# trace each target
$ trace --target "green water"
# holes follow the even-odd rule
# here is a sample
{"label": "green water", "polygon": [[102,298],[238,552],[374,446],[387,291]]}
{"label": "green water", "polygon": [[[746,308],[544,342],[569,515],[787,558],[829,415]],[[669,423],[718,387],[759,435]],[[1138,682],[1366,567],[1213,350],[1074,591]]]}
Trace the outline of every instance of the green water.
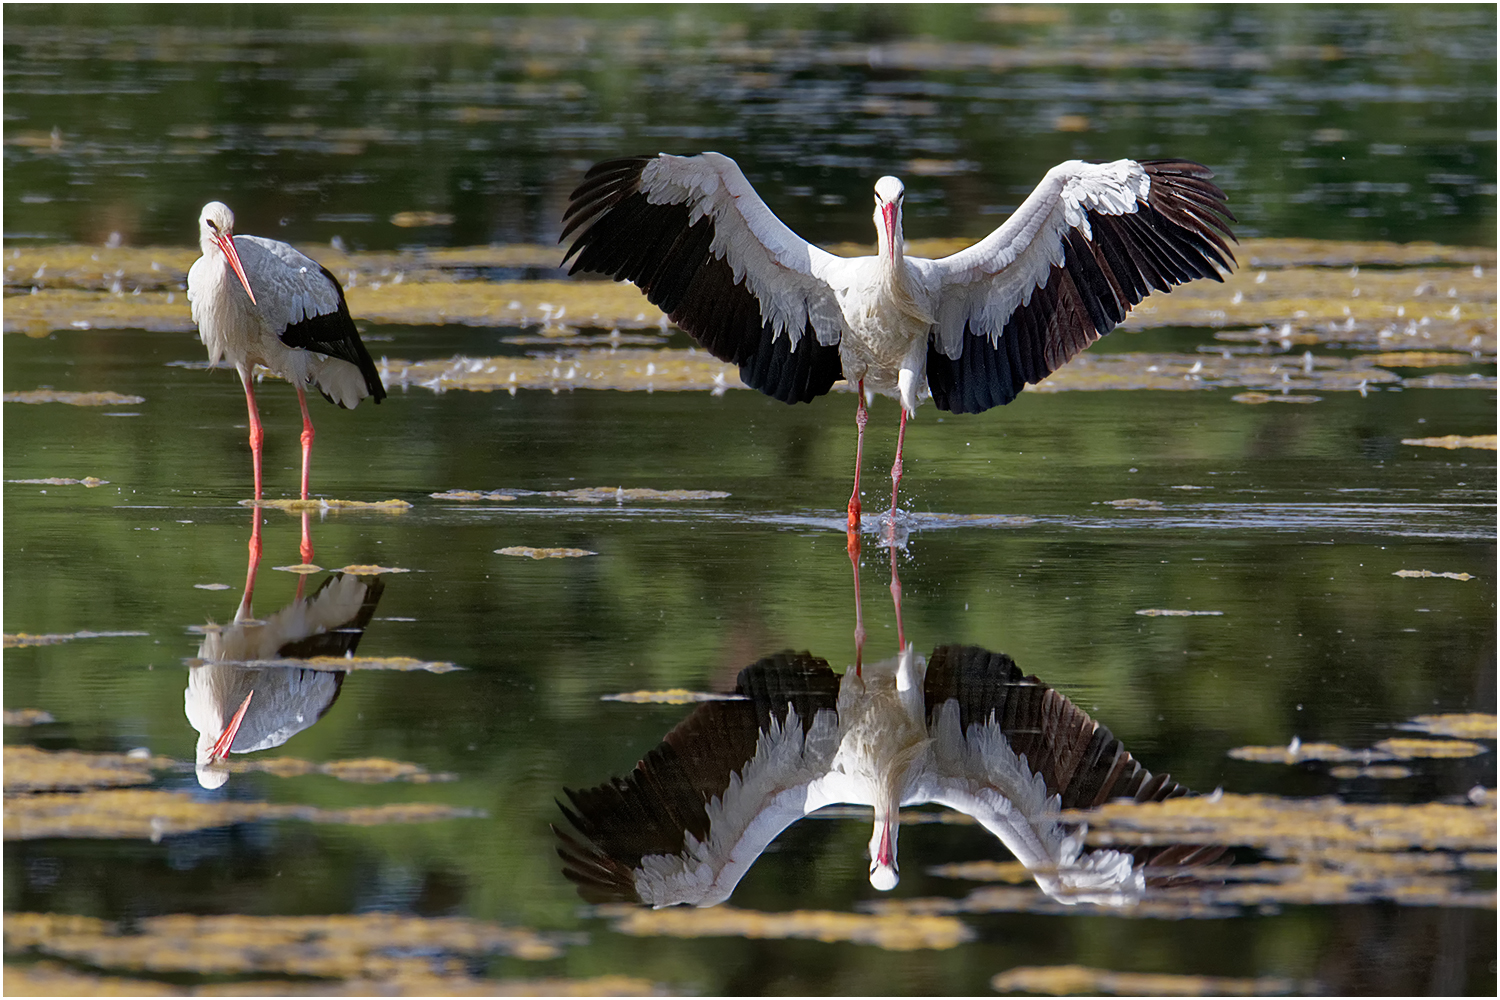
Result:
{"label": "green water", "polygon": [[[6,244],[84,240],[184,244],[207,197],[229,199],[246,232],[370,248],[553,240],[568,190],[593,159],[643,149],[731,151],[790,225],[817,239],[868,238],[868,179],[918,158],[972,164],[944,177],[908,176],[910,236],[982,234],[1058,159],[1177,154],[1213,164],[1248,235],[1495,243],[1495,60],[1493,7],[1062,9],[1034,24],[996,21],[981,8],[507,8],[455,11],[7,7],[5,135],[61,133],[61,149],[6,144]],[[339,806],[421,800],[483,810],[484,818],[364,828],[261,822],[148,841],[12,840],[5,851],[5,908],[131,919],[161,913],[461,915],[584,934],[552,962],[495,959],[487,975],[640,975],[673,989],[709,993],[984,993],[993,974],[1021,963],[1315,980],[1338,993],[1494,992],[1494,909],[1289,905],[1224,920],[1165,921],[1092,914],[965,916],[976,940],[954,950],[893,953],[843,943],[625,937],[583,909],[552,851],[558,796],[627,772],[689,709],[601,702],[601,695],[646,688],[726,689],[742,666],[786,647],[853,662],[853,589],[843,523],[854,449],[853,400],[842,394],[793,408],[752,393],[434,393],[413,387],[348,413],[315,403],[314,494],[412,503],[404,514],[352,511],[313,518],[318,563],[394,566],[358,652],[457,663],[460,673],[352,672],[326,716],[270,754],[323,762],[379,755],[457,776],[451,783],[371,785],[243,773],[209,793],[185,766],[157,783],[208,797]],[[1365,748],[1417,713],[1495,711],[1495,452],[1407,447],[1402,439],[1495,431],[1493,390],[1384,389],[1301,405],[1242,406],[1221,391],[1027,393],[1002,410],[960,418],[924,406],[908,432],[903,503],[914,530],[898,555],[905,633],[922,654],[945,642],[1001,649],[1112,729],[1145,765],[1196,788],[1397,803],[1448,800],[1495,782],[1494,756],[1417,763],[1405,780],[1334,779],[1325,767],[1248,764],[1227,750],[1300,738]],[[145,632],[5,651],[5,707],[47,709],[56,723],[6,731],[6,742],[98,751],[143,748],[189,763],[196,737],[182,701],[201,626],[235,616],[251,524],[244,404],[234,374],[172,365],[203,360],[193,335],[76,330],[5,343],[4,389],[114,390],[146,401],[107,408],[4,404],[5,632]],[[732,902],[751,909],[850,909],[868,899],[865,820],[800,822],[751,869]],[[978,827],[904,828],[900,897],[960,896],[973,886],[927,874],[935,864],[1005,855]],[[260,386],[269,497],[294,496],[299,458],[294,391],[271,379]],[[559,491],[590,486],[727,491],[728,499],[589,504],[543,497],[467,503],[430,498],[445,489]],[[254,610],[263,618],[294,600],[299,520],[268,510]],[[503,330],[366,329],[376,358],[492,354]],[[889,560],[870,536],[861,569],[869,657],[896,653]],[[879,400],[866,444],[866,509],[881,509],[897,411]],[[534,561],[495,554],[512,545],[587,548],[594,557]],[[397,229],[392,212],[452,212],[452,226]],[[109,481],[96,489],[8,481],[86,475]],[[1473,574],[1470,580],[1397,578],[1401,569]],[[1223,612],[1187,618],[1136,615],[1158,608]],[[1089,132],[1057,131],[1059,115],[1084,115]]]}

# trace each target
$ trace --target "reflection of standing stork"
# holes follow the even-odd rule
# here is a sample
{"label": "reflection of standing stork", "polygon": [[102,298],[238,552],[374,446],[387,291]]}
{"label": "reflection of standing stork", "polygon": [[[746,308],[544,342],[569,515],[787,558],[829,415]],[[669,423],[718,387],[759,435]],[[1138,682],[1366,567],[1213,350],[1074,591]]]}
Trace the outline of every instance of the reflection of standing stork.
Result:
{"label": "reflection of standing stork", "polygon": [[1093,807],[1118,796],[1153,802],[1188,793],[1166,775],[1153,776],[1109,733],[1055,690],[1022,673],[1008,657],[975,647],[940,647],[925,662],[908,647],[901,656],[836,676],[824,661],[805,653],[768,657],[740,672],[736,690],[745,700],[705,703],[681,723],[629,774],[592,789],[566,792],[573,808],[561,807],[582,839],[557,830],[566,874],[587,901],[628,900],[659,906],[683,903],[705,906],[725,901],[759,855],[790,824],[824,806],[837,802],[874,806],[870,880],[875,889],[891,889],[898,881],[897,842],[901,806],[933,802],[970,815],[1004,843],[1050,896],[1064,902],[1129,903],[1180,866],[1200,867],[1222,855],[1224,848],[1175,845],[1132,853],[1084,850],[1082,831],[1061,821],[1060,809]]}
{"label": "reflection of standing stork", "polygon": [[230,752],[247,753],[279,746],[320,719],[338,698],[346,672],[263,664],[267,661],[353,654],[385,588],[382,578],[349,576],[339,572],[329,577],[309,599],[301,596],[303,577],[299,577],[298,596],[290,605],[263,620],[255,620],[250,609],[254,563],[243,599],[232,625],[207,630],[197,656],[203,663],[190,667],[184,712],[197,731],[197,776],[204,788],[217,788],[228,779],[221,762]]}
{"label": "reflection of standing stork", "polygon": [[[256,502],[262,498],[262,459],[263,431],[251,381],[256,364],[291,382],[296,389],[303,418],[301,500],[307,500],[310,450],[315,435],[307,407],[304,386],[313,385],[332,403],[351,409],[368,395],[378,404],[386,395],[379,374],[351,319],[340,284],[331,272],[285,243],[258,237],[233,235],[234,215],[224,203],[210,202],[200,214],[200,245],[204,255],[193,264],[187,280],[192,313],[213,364],[226,357],[237,369],[245,391],[249,416]],[[312,562],[312,546],[304,529],[302,552],[304,562]]]}
{"label": "reflection of standing stork", "polygon": [[894,523],[906,421],[929,390],[936,407],[956,413],[976,413],[1010,402],[1026,384],[1039,382],[1116,325],[1152,290],[1163,291],[1196,278],[1220,278],[1231,266],[1229,211],[1207,168],[1184,160],[1065,162],[1053,168],[1004,225],[967,250],[936,260],[905,255],[902,223],[904,184],[890,175],[875,181],[876,256],[840,258],[804,241],[773,214],[732,159],[708,151],[697,156],[646,155],[595,164],[570,198],[561,238],[578,232],[564,259],[577,257],[571,269],[601,272],[637,284],[650,300],[715,356],[738,365],[743,382],[787,403],[812,401],[841,378],[858,387],[856,472],[847,523],[859,527],[859,469],[866,421],[865,388],[900,400],[902,411],[892,481],[891,519]]}

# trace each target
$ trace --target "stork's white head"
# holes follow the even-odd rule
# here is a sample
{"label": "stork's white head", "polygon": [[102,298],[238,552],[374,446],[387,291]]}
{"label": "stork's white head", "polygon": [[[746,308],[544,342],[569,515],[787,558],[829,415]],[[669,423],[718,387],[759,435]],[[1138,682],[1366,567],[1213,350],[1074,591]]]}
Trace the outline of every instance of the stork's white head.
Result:
{"label": "stork's white head", "polygon": [[226,258],[249,296],[251,303],[255,304],[255,296],[234,244],[234,214],[223,202],[214,201],[205,205],[200,214],[200,245],[206,258],[211,257],[215,247]]}
{"label": "stork's white head", "polygon": [[904,198],[904,186],[900,179],[888,175],[880,178],[875,185],[875,202],[874,221],[878,232],[879,254],[882,258],[893,258],[901,253],[904,240],[902,230],[902,205]]}

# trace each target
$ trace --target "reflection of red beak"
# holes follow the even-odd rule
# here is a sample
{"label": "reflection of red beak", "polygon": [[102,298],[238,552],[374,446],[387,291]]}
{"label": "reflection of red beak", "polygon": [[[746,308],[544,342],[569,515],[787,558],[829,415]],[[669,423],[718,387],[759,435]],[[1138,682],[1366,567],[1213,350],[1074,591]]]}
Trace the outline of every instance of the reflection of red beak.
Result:
{"label": "reflection of red beak", "polygon": [[252,303],[256,303],[255,297],[235,247],[232,233],[226,232],[219,235],[216,240],[245,289]]}
{"label": "reflection of red beak", "polygon": [[881,865],[887,867],[894,867],[894,861],[891,846],[891,827],[888,821],[882,827],[880,841],[878,847],[876,860]]}
{"label": "reflection of red beak", "polygon": [[212,747],[208,762],[213,763],[227,757],[247,710],[254,693],[253,689],[241,704],[224,732]]}

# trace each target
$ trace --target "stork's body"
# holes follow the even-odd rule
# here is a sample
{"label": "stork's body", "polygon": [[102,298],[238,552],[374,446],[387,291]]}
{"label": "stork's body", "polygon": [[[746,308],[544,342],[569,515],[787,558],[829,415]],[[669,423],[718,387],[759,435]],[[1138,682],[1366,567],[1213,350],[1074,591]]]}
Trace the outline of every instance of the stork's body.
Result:
{"label": "stork's body", "polygon": [[[306,403],[305,387],[311,385],[340,407],[352,408],[368,395],[379,403],[386,395],[377,370],[352,321],[340,284],[331,272],[282,241],[233,234],[234,214],[220,202],[206,204],[200,216],[200,244],[203,254],[190,269],[187,288],[193,316],[212,365],[225,359],[237,369],[247,397],[256,502],[262,498],[263,430],[253,389],[253,372],[257,365],[290,381],[296,387],[303,420],[301,498],[307,500],[310,457],[314,431]],[[304,531],[302,550],[304,562],[312,561],[311,541]]]}
{"label": "stork's body", "polygon": [[[596,164],[571,197],[562,238],[578,232],[564,259],[575,258],[572,270],[596,270],[637,284],[652,302],[717,357],[738,365],[745,383],[785,402],[805,402],[827,392],[840,377],[859,390],[857,423],[862,451],[866,389],[896,398],[902,405],[901,428],[925,395],[951,412],[977,412],[1010,402],[1026,384],[1038,382],[1120,322],[1145,295],[1201,276],[1221,280],[1233,260],[1223,192],[1209,182],[1210,170],[1186,161],[1087,163],[1074,160],[1056,166],[1003,226],[969,249],[939,260],[906,256],[902,224],[903,184],[884,176],[875,185],[876,256],[842,259],[806,242],[773,215],[732,160],[715,152],[686,157],[663,154]],[[859,526],[859,454],[849,510],[850,526]],[[892,515],[901,474],[901,441],[893,468]]]}
{"label": "stork's body", "polygon": [[[1143,769],[1113,736],[1056,691],[1021,673],[1008,657],[974,647],[941,647],[925,662],[908,646],[899,657],[836,676],[824,661],[806,653],[771,656],[740,672],[736,693],[743,699],[700,706],[639,763],[632,774],[591,789],[566,793],[573,807],[562,809],[583,840],[558,830],[565,873],[588,901],[629,900],[660,906],[684,903],[705,906],[725,901],[759,855],[789,824],[829,804],[872,805],[876,821],[870,844],[870,882],[881,891],[896,886],[899,808],[933,802],[973,816],[1031,870],[1044,890],[1065,902],[1126,903],[1138,898],[1149,876],[1131,853],[1084,850],[1081,832],[1062,820],[1061,809],[1093,807],[1120,795],[1147,802],[1185,794],[1183,786]],[[1152,849],[1151,864],[1204,864],[1224,851],[1193,846]]]}

